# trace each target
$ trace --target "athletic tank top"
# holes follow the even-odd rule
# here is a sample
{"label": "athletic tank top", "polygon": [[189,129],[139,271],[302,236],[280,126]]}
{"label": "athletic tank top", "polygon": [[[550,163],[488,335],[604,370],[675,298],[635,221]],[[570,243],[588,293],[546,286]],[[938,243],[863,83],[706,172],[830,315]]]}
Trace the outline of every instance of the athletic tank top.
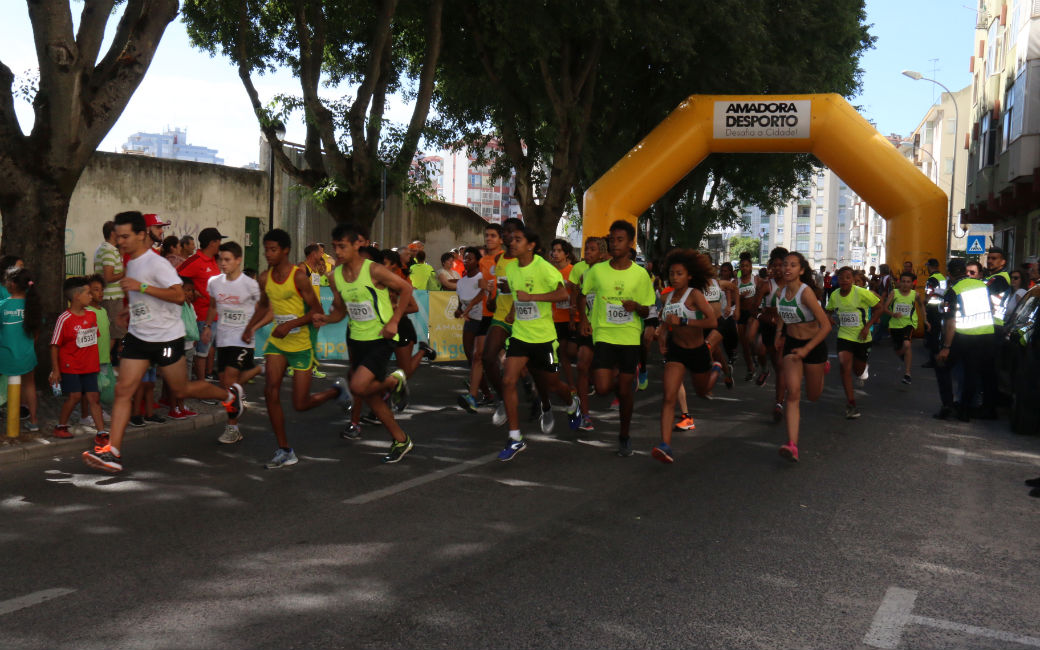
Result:
{"label": "athletic tank top", "polygon": [[[350,321],[349,338],[358,341],[369,341],[381,339],[382,328],[390,319],[393,313],[389,291],[387,288],[376,288],[371,277],[371,260],[365,259],[356,279],[350,283],[344,276],[346,270],[345,266],[338,267],[334,275],[334,285],[344,301]],[[392,340],[399,340],[396,334]]]}
{"label": "athletic tank top", "polygon": [[750,282],[746,283],[738,279],[738,291],[741,298],[748,299],[754,297],[757,289],[755,285],[753,274]]}
{"label": "athletic tank top", "polygon": [[761,308],[765,308],[776,307],[776,299],[779,287],[778,283],[773,279],[769,279],[770,289],[763,297]]}
{"label": "athletic tank top", "polygon": [[808,310],[803,310],[801,305],[800,298],[807,286],[803,283],[792,299],[785,299],[786,291],[778,293],[777,308],[780,315],[785,324],[794,324],[810,322],[815,320],[814,314]]}
{"label": "athletic tank top", "polygon": [[[272,309],[276,326],[299,318],[306,314],[308,309],[303,299],[298,292],[295,285],[295,273],[299,267],[293,266],[285,280],[280,283],[275,281],[273,271],[269,272],[265,286],[265,292]],[[310,324],[294,328],[283,338],[270,337],[269,342],[279,349],[286,352],[294,352],[306,350],[312,347],[310,332]]]}
{"label": "athletic tank top", "polygon": [[[663,316],[674,315],[684,318],[695,320],[703,319],[704,315],[697,310],[692,310],[688,308],[686,303],[693,288],[687,288],[678,301],[666,300],[662,312]],[[678,292],[672,292],[674,297]]]}
{"label": "athletic tank top", "polygon": [[[717,280],[711,279],[708,285],[703,292],[705,297],[709,303],[721,302],[723,299],[723,293]],[[725,307],[724,303],[722,306]]]}

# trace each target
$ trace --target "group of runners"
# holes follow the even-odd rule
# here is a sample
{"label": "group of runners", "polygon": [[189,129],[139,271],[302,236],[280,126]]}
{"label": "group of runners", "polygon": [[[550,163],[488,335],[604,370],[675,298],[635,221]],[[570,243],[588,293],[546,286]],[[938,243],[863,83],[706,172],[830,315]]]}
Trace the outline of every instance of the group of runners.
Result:
{"label": "group of runners", "polygon": [[[481,405],[493,406],[492,424],[507,427],[507,439],[498,459],[509,462],[528,446],[521,427],[519,390],[524,390],[544,434],[554,430],[553,399],[564,407],[571,430],[593,431],[589,394],[613,395],[619,414],[617,455],[633,455],[630,432],[635,391],[648,387],[647,359],[655,342],[664,359],[660,439],[650,453],[665,464],[673,462],[672,431],[694,428],[684,388],[687,373],[696,396],[709,399],[719,380],[732,389],[737,350],[744,350],[748,381],[761,385],[775,375],[774,419],[786,422],[787,441],[779,450],[783,457],[797,462],[802,384],[810,401],[819,398],[829,364],[825,342],[834,321],[838,326],[838,355],[848,402],[846,417],[859,417],[852,381],[866,374],[871,328],[885,310],[893,315],[892,330],[914,326],[922,305],[912,290],[894,292],[879,310],[879,296],[853,285],[851,268],[838,270],[839,286],[824,304],[803,255],[774,248],[764,271],[755,274],[750,256],[742,258],[736,274],[728,263],[717,270],[706,253],[676,249],[667,256],[657,278],[635,262],[635,228],[626,221],[613,222],[606,237],[587,239],[582,260],[572,263],[570,246],[558,239],[544,252],[539,235],[517,218],[486,226],[484,247],[464,249],[465,275],[457,282],[466,356],[470,364],[469,387],[458,404],[475,414]],[[342,438],[358,439],[363,422],[382,424],[391,439],[383,463],[398,463],[414,446],[393,415],[409,403],[408,379],[424,357],[436,356],[429,345],[421,344],[407,315],[417,310],[412,286],[390,256],[370,246],[367,233],[355,224],[339,224],[331,234],[337,264],[326,278],[334,298],[325,314],[309,270],[290,261],[291,239],[283,230],[270,230],[262,239],[268,268],[254,281],[241,273],[242,249],[232,241],[220,245],[220,275],[210,279],[211,307],[202,331],[207,340],[214,325],[220,385],[180,381],[183,344],[178,305],[184,299],[177,275],[155,263],[138,213],[126,213],[115,221],[120,250],[130,257],[124,282],[129,294],[129,341],[121,360],[110,439],[100,440],[83,456],[88,465],[113,472],[122,470],[121,443],[134,387],[149,363],[158,365],[175,399],[204,396],[223,399],[230,419],[219,441],[232,445],[243,438],[236,422],[245,408],[243,383],[263,371],[267,412],[279,448],[265,467],[275,469],[299,462],[288,439],[280,394],[284,375],[292,376],[292,408],[303,412],[333,400],[351,415]],[[317,328],[349,318],[347,343],[351,369],[349,379],[338,378],[326,391],[310,392]],[[274,321],[262,353],[263,367],[254,366],[254,339],[260,327]],[[905,358],[909,383],[909,353],[903,337],[896,349]]]}

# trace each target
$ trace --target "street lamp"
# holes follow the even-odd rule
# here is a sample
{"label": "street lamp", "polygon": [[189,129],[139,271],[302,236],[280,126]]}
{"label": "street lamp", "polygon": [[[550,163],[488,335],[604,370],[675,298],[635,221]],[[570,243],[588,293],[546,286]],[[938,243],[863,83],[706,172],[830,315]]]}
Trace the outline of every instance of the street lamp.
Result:
{"label": "street lamp", "polygon": [[274,185],[275,171],[274,146],[280,146],[280,142],[284,137],[286,133],[285,125],[278,121],[272,125],[278,142],[271,142],[265,134],[265,138],[268,142],[270,152],[269,167],[269,218],[268,231],[274,230]]}
{"label": "street lamp", "polygon": [[916,81],[923,80],[931,82],[942,88],[949,95],[955,111],[955,130],[953,142],[953,169],[951,175],[947,230],[947,255],[949,257],[952,245],[953,211],[954,195],[956,176],[956,161],[958,145],[959,111],[956,99],[951,91],[943,84],[933,79],[925,77],[919,72],[911,70],[903,70],[902,74]]}

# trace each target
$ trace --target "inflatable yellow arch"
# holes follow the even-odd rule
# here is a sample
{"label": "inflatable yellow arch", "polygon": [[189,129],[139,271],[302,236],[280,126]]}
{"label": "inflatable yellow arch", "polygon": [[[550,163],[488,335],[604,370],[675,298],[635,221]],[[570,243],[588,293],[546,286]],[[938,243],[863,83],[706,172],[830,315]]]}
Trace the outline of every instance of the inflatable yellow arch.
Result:
{"label": "inflatable yellow arch", "polygon": [[638,217],[710,153],[764,153],[769,152],[812,153],[842,179],[888,222],[886,260],[897,271],[904,261],[912,261],[916,269],[932,256],[945,262],[947,196],[837,94],[785,95],[691,96],[587,190],[584,196],[583,238],[604,234],[612,221],[623,219],[635,224]]}

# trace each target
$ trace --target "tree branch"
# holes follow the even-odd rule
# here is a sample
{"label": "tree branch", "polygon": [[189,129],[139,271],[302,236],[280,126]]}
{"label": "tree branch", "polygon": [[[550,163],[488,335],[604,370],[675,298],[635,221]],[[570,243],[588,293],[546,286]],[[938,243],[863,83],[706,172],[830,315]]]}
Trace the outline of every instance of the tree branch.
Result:
{"label": "tree branch", "polygon": [[358,142],[364,142],[364,122],[372,96],[381,76],[383,54],[386,42],[390,37],[391,27],[397,4],[397,0],[382,0],[370,44],[369,59],[365,74],[354,101],[347,114],[349,129],[353,144],[356,148]]}
{"label": "tree branch", "polygon": [[[371,157],[378,154],[378,145],[383,124],[383,116],[385,109],[387,88],[391,77],[391,67],[392,39],[387,39],[384,46],[379,80],[374,91],[370,108],[365,140],[360,143],[365,154]],[[358,143],[354,143],[355,156],[358,152]]]}
{"label": "tree branch", "polygon": [[393,169],[399,175],[404,173],[410,166],[427,120],[435,84],[435,75],[440,57],[441,48],[443,40],[442,20],[444,0],[433,0],[430,4],[426,22],[426,47],[420,75],[418,92],[413,113],[396,160],[393,165]]}
{"label": "tree branch", "polygon": [[114,0],[84,0],[84,4],[80,17],[80,24],[76,34],[76,43],[79,54],[79,61],[84,68],[92,67],[96,64],[108,20],[114,5]]}

